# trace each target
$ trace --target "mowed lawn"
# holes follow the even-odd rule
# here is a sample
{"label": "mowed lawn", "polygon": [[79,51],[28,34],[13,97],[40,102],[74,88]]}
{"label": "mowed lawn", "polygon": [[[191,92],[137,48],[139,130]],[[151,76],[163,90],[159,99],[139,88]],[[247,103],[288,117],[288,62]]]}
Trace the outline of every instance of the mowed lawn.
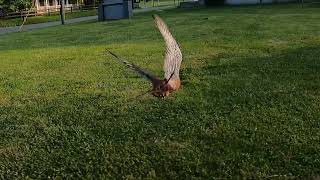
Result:
{"label": "mowed lawn", "polygon": [[137,98],[135,97],[150,89],[150,84],[105,53],[105,48],[163,77],[164,41],[154,25],[151,13],[137,14],[130,20],[103,22],[87,22],[73,25],[61,26],[28,32],[0,35],[0,179],[15,179],[19,177],[42,178],[105,178],[128,179],[150,178],[154,179],[225,178],[308,177],[320,175],[320,7],[290,5],[226,7],[207,9],[172,10],[157,12],[167,23],[181,46],[184,57],[181,70],[182,89],[163,100],[147,95]]}
{"label": "mowed lawn", "polygon": [[[26,23],[25,21],[25,25],[28,24],[34,24],[50,22],[55,21],[59,21],[60,19],[60,15],[57,13],[52,13],[52,15],[34,16],[32,16],[28,17]],[[97,14],[97,10],[95,8],[94,10],[82,11],[72,12],[74,13],[69,12],[65,14],[65,18],[68,19],[66,20],[80,17],[90,16],[93,16]],[[23,19],[21,18],[15,18],[11,19],[0,19],[0,28],[2,27],[21,26],[23,22]]]}

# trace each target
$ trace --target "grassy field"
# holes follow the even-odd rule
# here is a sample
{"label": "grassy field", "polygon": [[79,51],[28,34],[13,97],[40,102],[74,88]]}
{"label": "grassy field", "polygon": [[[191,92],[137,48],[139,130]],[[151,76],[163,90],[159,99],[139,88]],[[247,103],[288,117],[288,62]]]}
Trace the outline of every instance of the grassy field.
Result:
{"label": "grassy field", "polygon": [[180,1],[176,0],[177,1],[171,0],[153,0],[155,1],[149,0],[148,2],[141,0],[139,4],[139,7],[143,8],[150,7],[168,6],[178,6],[178,2],[181,2],[181,0]]}
{"label": "grassy field", "polygon": [[137,14],[130,20],[103,22],[88,22],[74,25],[60,26],[29,32],[0,35],[0,179],[15,179],[19,177],[42,178],[114,178],[121,179],[144,178],[158,179],[215,178],[234,178],[239,177],[256,178],[316,176],[320,173],[320,9],[295,5],[279,5],[275,6],[226,7],[209,9],[175,10],[157,12],[167,23],[181,45],[184,56],[181,72],[183,88],[165,100],[158,99],[148,95],[135,99],[134,97],[149,89],[151,85],[104,53],[106,47],[121,56],[162,76],[164,43],[152,20],[151,13]]}
{"label": "grassy field", "polygon": [[[33,24],[49,22],[54,21],[59,21],[60,19],[60,15],[58,14],[54,14],[50,16],[47,15],[43,16],[38,16],[28,17],[26,23],[24,24]],[[79,17],[89,16],[93,16],[97,14],[97,10],[90,10],[86,11],[81,11],[70,13],[71,12],[66,13],[66,19],[71,19]],[[20,18],[15,18],[13,19],[0,19],[0,27],[1,27],[20,26],[22,23],[22,19]]]}

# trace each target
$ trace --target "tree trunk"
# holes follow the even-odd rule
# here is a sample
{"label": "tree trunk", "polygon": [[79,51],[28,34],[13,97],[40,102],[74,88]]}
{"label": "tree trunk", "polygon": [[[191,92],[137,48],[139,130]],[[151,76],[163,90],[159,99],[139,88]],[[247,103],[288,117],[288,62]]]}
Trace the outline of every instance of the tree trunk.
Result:
{"label": "tree trunk", "polygon": [[63,26],[65,23],[65,5],[64,0],[60,0],[60,9],[61,23]]}

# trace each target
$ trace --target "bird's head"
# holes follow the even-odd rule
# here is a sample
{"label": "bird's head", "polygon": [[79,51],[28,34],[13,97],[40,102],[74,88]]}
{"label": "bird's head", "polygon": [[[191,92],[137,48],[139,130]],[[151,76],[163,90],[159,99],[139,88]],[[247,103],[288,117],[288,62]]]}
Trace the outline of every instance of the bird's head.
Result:
{"label": "bird's head", "polygon": [[152,89],[151,94],[156,97],[163,98],[167,96],[169,96],[171,88],[169,84],[168,85],[168,80],[164,79],[165,80],[160,80],[159,82],[154,84]]}

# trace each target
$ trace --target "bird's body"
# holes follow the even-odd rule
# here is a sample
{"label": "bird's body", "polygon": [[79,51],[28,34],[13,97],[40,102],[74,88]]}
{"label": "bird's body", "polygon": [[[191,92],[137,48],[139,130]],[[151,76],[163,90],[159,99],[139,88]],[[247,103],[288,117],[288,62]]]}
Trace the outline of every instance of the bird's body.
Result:
{"label": "bird's body", "polygon": [[166,79],[162,80],[158,80],[153,83],[152,95],[153,95],[157,97],[164,97],[169,96],[170,93],[179,89],[181,84],[180,80],[171,80],[167,81]]}
{"label": "bird's body", "polygon": [[147,91],[153,95],[157,97],[164,97],[169,96],[170,93],[179,89],[181,85],[179,74],[180,67],[182,59],[182,54],[179,46],[175,39],[170,32],[168,28],[162,19],[159,16],[155,15],[153,16],[156,26],[157,26],[165,41],[166,45],[166,51],[164,63],[164,79],[161,79],[153,75],[145,70],[134,64],[128,62],[119,58],[118,56],[113,53],[109,51],[109,53],[126,65],[129,68],[133,70],[151,82],[153,87],[151,91]]}

